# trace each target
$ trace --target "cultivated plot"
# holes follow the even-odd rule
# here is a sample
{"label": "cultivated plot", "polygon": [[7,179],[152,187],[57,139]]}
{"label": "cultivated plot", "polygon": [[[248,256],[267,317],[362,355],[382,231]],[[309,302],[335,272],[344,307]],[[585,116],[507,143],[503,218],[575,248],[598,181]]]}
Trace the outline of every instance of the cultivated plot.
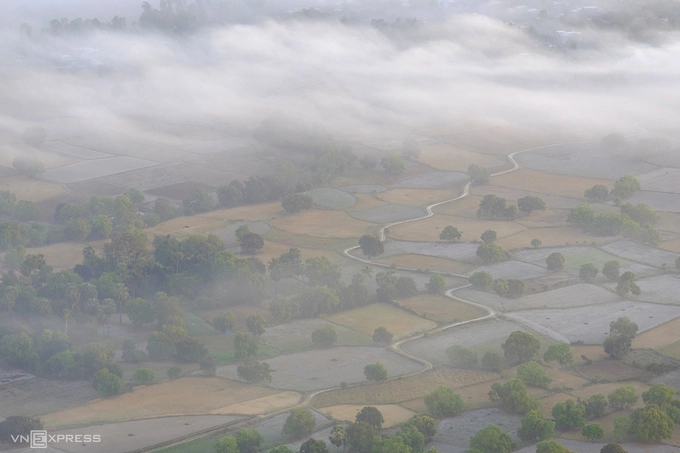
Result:
{"label": "cultivated plot", "polygon": [[317,211],[307,211],[287,216],[281,217],[273,221],[272,225],[281,230],[302,235],[306,235],[324,238],[350,238],[359,237],[368,232],[374,225],[351,217],[347,213],[340,211]]}
{"label": "cultivated plot", "polygon": [[438,238],[442,230],[447,226],[455,226],[461,233],[461,241],[466,242],[478,241],[482,233],[487,230],[491,230],[496,231],[499,238],[501,238],[515,234],[527,228],[515,222],[474,219],[467,217],[447,215],[436,215],[429,218],[415,222],[404,223],[390,228],[390,236],[399,239],[409,241],[422,241],[443,242]]}
{"label": "cultivated plot", "polygon": [[638,324],[640,333],[680,316],[680,308],[675,306],[625,301],[564,309],[533,310],[510,313],[505,316],[516,321],[526,320],[541,325],[564,336],[572,343],[581,340],[588,344],[601,344],[609,333],[609,324],[619,318],[625,316]]}
{"label": "cultivated plot", "polygon": [[384,192],[387,188],[381,185],[354,185],[352,186],[345,186],[340,188],[346,192],[353,193],[366,194]]}
{"label": "cultivated plot", "polygon": [[341,209],[348,208],[354,205],[358,201],[355,197],[346,191],[333,188],[319,188],[306,192],[305,194],[311,197],[315,204],[330,209]]}
{"label": "cultivated plot", "polygon": [[626,199],[626,202],[634,204],[638,204],[642,203],[647,204],[656,211],[665,212],[671,212],[680,213],[680,194],[676,193],[668,193],[645,191],[637,193]]}
{"label": "cultivated plot", "polygon": [[636,282],[642,291],[642,294],[637,298],[652,302],[668,304],[680,304],[680,299],[678,296],[680,293],[680,276],[671,274],[665,274],[652,277],[641,279]]}
{"label": "cultivated plot", "polygon": [[597,184],[601,184],[611,189],[613,185],[612,181],[605,179],[589,178],[577,176],[548,173],[527,168],[521,168],[515,171],[501,175],[492,178],[491,183],[495,187],[504,187],[521,190],[544,195],[537,195],[542,198],[547,194],[559,197],[566,197],[570,199],[583,199],[585,189],[589,188]]}
{"label": "cultivated plot", "polygon": [[440,171],[410,176],[398,181],[392,186],[397,188],[426,189],[451,188],[459,187],[469,180],[468,174],[461,172],[452,172]]}
{"label": "cultivated plot", "polygon": [[413,334],[434,328],[436,324],[430,321],[411,314],[390,304],[380,303],[375,303],[361,307],[341,312],[325,317],[325,319],[331,322],[368,335],[372,335],[375,329],[380,326],[383,326],[397,338],[407,337]]}
{"label": "cultivated plot", "polygon": [[113,157],[93,160],[87,160],[47,170],[43,176],[43,178],[48,180],[66,184],[76,182],[83,181],[130,171],[157,165],[157,163],[152,161],[124,156]]}
{"label": "cultivated plot", "polygon": [[437,257],[472,263],[477,263],[476,251],[480,244],[466,243],[438,243],[401,241],[391,240],[386,242],[384,247],[385,251],[382,257],[385,258],[396,255],[407,254],[413,254]]}
{"label": "cultivated plot", "polygon": [[647,173],[643,174],[637,176],[643,191],[664,192],[680,194],[680,168],[664,167],[666,168],[660,168]]}
{"label": "cultivated plot", "polygon": [[24,176],[15,176],[11,177],[2,177],[0,180],[0,190],[13,192],[16,196],[18,200],[23,200],[35,202],[39,202],[63,193],[64,189],[62,185],[34,179],[31,179]]}
{"label": "cultivated plot", "polygon": [[350,214],[354,218],[374,223],[384,224],[387,223],[411,219],[423,216],[427,213],[425,210],[419,207],[400,205],[390,204],[383,206],[377,207],[361,211],[355,211]]}
{"label": "cultivated plot", "polygon": [[330,326],[334,329],[337,335],[337,340],[336,345],[341,346],[363,346],[372,344],[372,339],[370,336],[324,320],[316,318],[299,320],[267,328],[266,332],[260,337],[263,342],[271,344],[274,347],[288,353],[306,350],[313,349],[314,345],[311,340],[311,336],[313,331],[319,328]]}
{"label": "cultivated plot", "polygon": [[446,273],[459,274],[465,274],[473,269],[472,265],[467,264],[447,259],[411,254],[403,254],[390,257],[386,259],[373,259],[380,263],[413,269],[429,270]]}
{"label": "cultivated plot", "polygon": [[541,277],[549,274],[550,272],[540,266],[515,260],[510,260],[478,268],[471,272],[485,271],[491,274],[495,279],[499,278],[527,280]]}
{"label": "cultivated plot", "polygon": [[676,260],[680,254],[666,251],[632,241],[626,240],[620,240],[602,247],[603,250],[614,255],[633,261],[660,268],[664,267],[673,268]]}
{"label": "cultivated plot", "polygon": [[452,199],[459,195],[459,190],[427,189],[391,189],[377,196],[384,201],[393,204],[415,206],[427,206],[439,202]]}
{"label": "cultivated plot", "polygon": [[460,453],[464,452],[470,445],[470,439],[475,433],[491,424],[498,426],[504,431],[512,435],[517,440],[516,432],[521,426],[521,416],[507,413],[497,408],[489,408],[466,411],[456,417],[442,419],[437,426],[437,431],[432,442],[427,447],[434,447],[440,452]]}
{"label": "cultivated plot", "polygon": [[[366,379],[363,372],[365,366],[377,362],[381,362],[387,370],[389,376],[394,377],[414,372],[420,369],[421,365],[386,349],[375,347],[337,347],[329,349],[309,351],[277,357],[266,361],[272,367],[272,385],[277,388],[299,391],[310,391],[335,387],[339,387],[342,382],[349,384],[361,382]],[[218,368],[218,375],[238,380],[236,364]]]}
{"label": "cultivated plot", "polygon": [[406,299],[401,299],[395,302],[400,306],[405,307],[418,315],[436,322],[448,323],[465,321],[478,318],[487,315],[486,311],[473,305],[462,302],[437,294],[429,294],[425,293]]}
{"label": "cultivated plot", "polygon": [[516,222],[531,228],[519,232],[509,236],[498,239],[496,243],[507,250],[512,250],[523,249],[531,247],[531,242],[535,239],[540,240],[543,247],[558,247],[569,246],[573,244],[586,243],[606,244],[615,240],[610,237],[596,236],[592,236],[585,233],[582,228],[574,225],[564,226],[553,226],[557,220],[562,224],[567,214],[565,212],[564,215],[558,214],[546,219],[546,223],[540,225],[542,214],[531,218],[527,217],[516,220]]}
{"label": "cultivated plot", "polygon": [[[383,428],[390,428],[405,422],[417,413],[394,404],[388,405],[379,405],[375,406],[381,413],[384,419]],[[336,420],[354,422],[357,414],[365,405],[337,405],[318,409],[319,411]]]}

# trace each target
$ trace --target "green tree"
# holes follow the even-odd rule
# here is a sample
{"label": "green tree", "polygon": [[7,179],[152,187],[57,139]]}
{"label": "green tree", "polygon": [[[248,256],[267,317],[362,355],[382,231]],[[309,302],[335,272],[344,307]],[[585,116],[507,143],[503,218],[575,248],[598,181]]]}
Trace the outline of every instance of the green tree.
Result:
{"label": "green tree", "polygon": [[19,267],[24,260],[26,256],[26,249],[21,245],[17,245],[5,253],[4,259],[5,265],[11,269],[15,269]]}
{"label": "green tree", "polygon": [[158,215],[161,221],[166,221],[173,218],[177,217],[179,215],[174,205],[168,200],[164,198],[157,198],[154,203],[153,212]]}
{"label": "green tree", "polygon": [[544,352],[543,359],[547,362],[557,361],[562,367],[570,365],[573,363],[573,356],[570,345],[567,343],[556,344],[550,345],[545,353]]}
{"label": "green tree", "polygon": [[380,160],[380,164],[384,169],[387,173],[396,175],[404,172],[406,168],[405,164],[402,158],[399,155],[391,153],[384,157]]}
{"label": "green tree", "polygon": [[424,401],[430,413],[436,417],[450,417],[458,415],[464,407],[463,399],[450,388],[444,386],[440,386],[425,397]]}
{"label": "green tree", "polygon": [[595,216],[589,226],[589,232],[595,235],[602,236],[614,236],[620,233],[624,225],[623,218],[618,214],[606,212]]}
{"label": "green tree", "polygon": [[478,431],[470,440],[470,445],[471,449],[475,449],[482,453],[509,453],[517,447],[511,436],[503,431],[497,425],[490,425]]}
{"label": "green tree", "polygon": [[264,362],[259,362],[252,357],[246,359],[243,363],[237,366],[237,373],[238,377],[250,383],[260,383],[265,381],[272,382],[271,372],[273,371],[268,363]]}
{"label": "green tree", "polygon": [[593,440],[601,439],[604,435],[604,429],[600,424],[596,423],[591,423],[583,426],[582,431],[582,436],[588,439]]}
{"label": "green tree", "polygon": [[260,250],[264,247],[264,242],[262,238],[259,234],[250,232],[245,234],[241,237],[240,245],[244,253],[254,253]]}
{"label": "green tree", "polygon": [[582,203],[571,209],[570,210],[567,217],[567,223],[573,223],[578,225],[587,226],[591,224],[595,216],[595,212],[592,206],[586,203]]}
{"label": "green tree", "polygon": [[545,211],[546,207],[545,201],[538,197],[532,196],[525,196],[517,200],[517,205],[520,211],[526,214],[529,214],[534,211]]}
{"label": "green tree", "polygon": [[542,241],[539,239],[532,239],[531,244],[533,247],[537,248],[541,246],[542,245]]}
{"label": "green tree", "polygon": [[235,325],[235,318],[232,312],[223,312],[214,317],[211,322],[214,328],[220,332],[223,333],[233,329]]}
{"label": "green tree", "polygon": [[246,321],[247,327],[248,329],[256,338],[262,335],[265,331],[266,322],[264,318],[261,314],[253,314],[248,317]]}
{"label": "green tree", "polygon": [[153,322],[156,317],[153,303],[144,299],[136,298],[127,302],[125,306],[125,310],[132,325],[139,328],[145,324],[149,324]]}
{"label": "green tree", "polygon": [[620,208],[622,215],[626,215],[640,226],[647,226],[656,224],[658,222],[659,216],[649,205],[642,203],[634,205],[629,203],[624,203]]}
{"label": "green tree", "polygon": [[507,292],[506,294],[508,297],[515,298],[519,297],[523,295],[525,290],[525,284],[522,280],[516,279],[508,279],[507,282]]}
{"label": "green tree", "polygon": [[13,215],[14,209],[16,202],[16,195],[9,191],[0,191],[0,214],[5,215]]}
{"label": "green tree", "polygon": [[489,289],[493,284],[493,278],[489,272],[483,271],[477,271],[470,275],[469,279],[468,279],[471,284],[476,287],[482,289]]}
{"label": "green tree", "polygon": [[298,438],[312,433],[313,429],[316,424],[316,420],[312,412],[306,408],[295,408],[290,413],[286,419],[283,429],[283,434],[294,438]]}
{"label": "green tree", "polygon": [[189,216],[198,213],[213,211],[216,207],[216,203],[212,196],[203,188],[196,188],[182,201],[182,205],[184,214]]}
{"label": "green tree", "polygon": [[337,425],[332,428],[329,438],[329,441],[335,446],[339,449],[341,446],[344,448],[347,442],[347,433],[345,429],[342,425]]}
{"label": "green tree", "polygon": [[607,398],[602,394],[595,394],[583,402],[586,410],[585,415],[587,419],[599,418],[603,417],[606,413],[606,409],[608,405]]}
{"label": "green tree", "polygon": [[377,408],[370,406],[365,406],[358,412],[355,418],[355,422],[364,422],[374,427],[379,431],[382,427],[383,422],[384,424],[384,419],[381,412]]}
{"label": "green tree", "polygon": [[36,346],[32,338],[25,332],[23,331],[19,333],[6,335],[0,341],[0,357],[6,363],[11,366],[32,370],[38,365],[39,357]]}
{"label": "green tree", "polygon": [[629,453],[619,444],[613,444],[609,443],[601,448],[600,453]]}
{"label": "green tree", "polygon": [[521,414],[523,415],[539,407],[539,402],[533,398],[528,394],[524,383],[518,379],[511,379],[502,384],[497,382],[493,384],[489,396],[490,401],[494,403],[500,403],[503,408],[509,412]]}
{"label": "green tree", "polygon": [[444,228],[441,232],[439,236],[440,240],[451,242],[454,242],[461,239],[462,233],[455,227],[449,225]]}
{"label": "green tree", "polygon": [[615,182],[614,187],[611,192],[611,196],[624,199],[630,196],[634,193],[641,191],[641,187],[639,181],[633,176],[629,175],[625,175],[619,179]]}
{"label": "green tree", "polygon": [[301,444],[299,451],[301,453],[328,453],[327,446],[323,440],[316,440],[311,438]]}
{"label": "green tree", "polygon": [[240,453],[236,439],[234,436],[224,436],[217,441],[214,446],[215,453]]}
{"label": "green tree", "polygon": [[460,368],[469,369],[476,368],[478,361],[477,353],[473,350],[459,345],[450,346],[446,351],[452,366]]}
{"label": "green tree", "polygon": [[517,377],[527,385],[536,387],[545,388],[552,382],[552,379],[546,374],[544,369],[537,363],[533,361],[529,361],[518,366],[517,371]]}
{"label": "green tree", "polygon": [[491,351],[487,351],[482,357],[481,362],[481,367],[483,370],[492,371],[500,373],[502,370],[502,359],[500,355],[496,352]]}
{"label": "green tree", "polygon": [[[423,448],[425,444],[425,437],[414,425],[404,424],[399,430],[393,439],[401,440],[406,447],[407,448],[403,448],[406,452],[411,451],[423,452]],[[389,449],[386,453],[392,453]]]}
{"label": "green tree", "polygon": [[311,337],[312,342],[316,347],[327,348],[331,346],[337,342],[337,333],[333,327],[329,325],[325,325],[327,326],[320,327],[316,329],[312,332]]}
{"label": "green tree", "polygon": [[497,232],[493,230],[488,229],[483,232],[480,237],[483,242],[487,244],[495,242],[497,238]]}
{"label": "green tree", "polygon": [[620,264],[617,260],[607,261],[603,267],[602,272],[609,280],[613,281],[617,281],[620,276]]}
{"label": "green tree", "polygon": [[674,396],[676,392],[674,388],[669,387],[664,384],[657,384],[652,387],[647,391],[643,392],[642,395],[643,402],[647,405],[653,404],[659,406],[672,403]]}
{"label": "green tree", "polygon": [[372,235],[363,235],[359,240],[359,245],[364,255],[371,258],[381,255],[384,251],[384,245],[376,236]]}
{"label": "green tree", "polygon": [[373,337],[373,342],[378,344],[387,345],[391,343],[393,338],[393,334],[384,327],[380,326],[374,330]]}
{"label": "green tree", "polygon": [[377,382],[386,380],[388,376],[387,371],[381,362],[377,362],[373,364],[369,364],[364,367],[364,374],[367,380],[371,380]]}
{"label": "green tree", "polygon": [[597,184],[592,187],[585,190],[584,194],[585,198],[589,199],[589,200],[597,202],[601,202],[606,201],[609,196],[609,190],[605,185]]}
{"label": "green tree", "polygon": [[585,423],[585,406],[581,403],[579,403],[569,398],[567,401],[557,403],[553,407],[551,413],[557,425],[560,427],[568,429],[575,427],[582,427]]}
{"label": "green tree", "polygon": [[473,185],[482,185],[487,184],[490,178],[490,174],[489,170],[480,166],[476,164],[470,164],[467,172],[470,178]]}
{"label": "green tree", "polygon": [[124,389],[124,385],[122,379],[109,371],[107,368],[103,368],[93,375],[93,385],[96,391],[103,397],[111,397],[123,393]]}
{"label": "green tree", "polygon": [[674,431],[674,422],[665,412],[658,408],[653,406],[637,409],[631,414],[631,425],[630,429],[637,439],[643,442],[647,442],[652,443],[671,438]]}
{"label": "green tree", "polygon": [[504,260],[507,256],[507,255],[504,249],[498,245],[493,243],[486,243],[481,245],[477,248],[476,255],[481,259],[484,264],[488,264],[498,262]]}
{"label": "green tree", "polygon": [[559,271],[563,270],[565,262],[564,256],[559,252],[554,252],[548,256],[546,260],[547,270]]}
{"label": "green tree", "polygon": [[94,238],[102,239],[106,239],[110,237],[113,231],[113,225],[110,219],[105,215],[97,215],[92,218],[92,226],[91,233]]}
{"label": "green tree", "polygon": [[608,395],[608,399],[609,405],[613,408],[621,410],[630,408],[632,406],[639,400],[635,387],[631,386],[624,386],[615,390]]}
{"label": "green tree", "polygon": [[587,282],[591,281],[596,277],[599,272],[597,268],[591,263],[586,263],[588,264],[584,264],[580,267],[579,274],[580,278]]}
{"label": "green tree", "polygon": [[346,430],[347,445],[349,453],[370,453],[373,438],[379,434],[379,431],[374,427],[364,422],[356,422],[349,425]]}
{"label": "green tree", "polygon": [[181,376],[182,372],[182,368],[179,366],[174,365],[176,366],[171,366],[167,371],[166,373],[168,378],[171,379],[175,379]]}
{"label": "green tree", "polygon": [[540,341],[534,336],[528,333],[521,331],[514,331],[509,336],[507,340],[501,345],[504,351],[505,358],[514,361],[522,363],[531,360],[537,356],[541,347]]}
{"label": "green tree", "polygon": [[576,453],[562,445],[562,444],[556,441],[550,440],[547,440],[540,442],[536,445],[537,449],[536,448],[536,453]]}
{"label": "green tree", "polygon": [[154,381],[155,377],[155,373],[149,368],[140,368],[134,372],[133,379],[138,384],[146,385],[150,384]]}
{"label": "green tree", "polygon": [[432,274],[429,279],[429,280],[426,284],[426,288],[429,292],[437,294],[441,293],[444,291],[446,284],[445,280],[443,276],[438,274]]}
{"label": "green tree", "polygon": [[411,417],[406,423],[406,425],[410,425],[415,427],[424,437],[424,443],[426,444],[432,441],[437,431],[437,422],[434,418],[427,415],[422,414],[418,414]]}
{"label": "green tree", "polygon": [[9,416],[0,423],[0,444],[20,444],[25,443],[20,440],[15,443],[16,436],[23,436],[30,437],[30,432],[34,430],[40,430],[45,429],[42,422],[38,417],[16,416]]}
{"label": "green tree", "polygon": [[417,288],[415,281],[412,277],[403,276],[398,278],[394,285],[397,290],[398,295],[402,298],[406,298],[414,296],[418,293]]}
{"label": "green tree", "polygon": [[234,336],[235,357],[239,360],[244,360],[248,358],[256,355],[258,349],[257,344],[253,336],[249,334],[240,332]]}
{"label": "green tree", "polygon": [[632,341],[636,336],[638,329],[638,325],[624,316],[610,323],[610,333],[603,343],[605,352],[615,359],[622,359],[631,349]]}
{"label": "green tree", "polygon": [[508,208],[506,204],[507,200],[504,198],[499,197],[493,194],[491,194],[483,197],[482,201],[480,203],[479,208],[476,214],[478,218],[502,218],[506,217]]}
{"label": "green tree", "polygon": [[307,210],[311,208],[313,203],[313,199],[308,195],[297,193],[299,194],[290,194],[283,198],[282,203],[282,207],[289,213],[295,213],[299,212],[303,210]]}
{"label": "green tree", "polygon": [[264,439],[260,432],[256,429],[248,428],[241,428],[234,435],[240,453],[259,453],[261,449]]}
{"label": "green tree", "polygon": [[39,215],[39,211],[36,205],[30,201],[20,200],[15,204],[14,214],[17,220],[21,222],[25,222],[37,220]]}
{"label": "green tree", "polygon": [[550,420],[545,420],[541,412],[533,410],[528,412],[521,422],[521,426],[517,432],[518,437],[525,442],[534,442],[547,439],[553,436],[554,434],[555,423]]}
{"label": "green tree", "polygon": [[634,273],[630,272],[624,272],[620,277],[616,288],[616,292],[622,297],[628,297],[631,293],[634,295],[641,295],[641,290],[635,282],[636,277]]}

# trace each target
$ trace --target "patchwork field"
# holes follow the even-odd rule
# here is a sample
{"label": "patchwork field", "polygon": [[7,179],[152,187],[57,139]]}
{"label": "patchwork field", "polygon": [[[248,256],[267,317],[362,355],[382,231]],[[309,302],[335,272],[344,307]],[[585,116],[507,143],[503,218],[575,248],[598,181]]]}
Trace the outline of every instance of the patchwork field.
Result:
{"label": "patchwork field", "polygon": [[643,191],[666,192],[680,194],[680,168],[665,167],[667,168],[660,168],[637,176]]}
{"label": "patchwork field", "polygon": [[491,183],[495,186],[517,189],[543,194],[548,194],[560,197],[568,197],[574,199],[583,199],[585,189],[589,188],[597,184],[601,184],[610,189],[613,187],[613,183],[607,179],[591,178],[559,174],[554,174],[560,172],[552,172],[548,173],[527,168],[521,168],[515,171],[501,175],[492,178]]}
{"label": "patchwork field", "polygon": [[397,188],[420,189],[429,189],[456,188],[462,186],[469,180],[467,173],[459,172],[453,172],[439,171],[437,172],[433,172],[420,174],[407,177],[396,182],[393,187]]}
{"label": "patchwork field", "polygon": [[438,202],[451,199],[457,197],[459,194],[458,190],[417,189],[391,189],[378,195],[380,199],[393,204],[416,206],[426,206]]}
{"label": "patchwork field", "polygon": [[411,314],[392,305],[381,303],[376,303],[338,313],[325,317],[326,320],[331,322],[368,335],[372,335],[375,329],[380,326],[386,327],[389,332],[393,333],[396,339],[406,337],[418,332],[425,331],[434,328],[436,324],[430,321]]}
{"label": "patchwork field", "polygon": [[652,349],[659,350],[676,342],[678,339],[677,335],[680,330],[680,318],[676,318],[666,323],[637,335],[633,340],[632,345],[633,349]]}
{"label": "patchwork field", "polygon": [[635,242],[627,240],[620,240],[613,243],[603,246],[602,249],[611,254],[633,261],[660,268],[664,267],[673,268],[675,265],[675,261],[680,255],[677,253],[673,253]]}
{"label": "patchwork field", "polygon": [[[417,413],[394,404],[388,405],[379,405],[375,406],[381,413],[384,419],[383,428],[391,428],[404,422]],[[365,406],[361,405],[337,405],[318,409],[320,412],[336,420],[354,422],[357,414]]]}
{"label": "patchwork field", "polygon": [[131,157],[121,156],[92,160],[87,160],[54,168],[47,170],[43,176],[44,179],[61,183],[70,183],[92,179],[126,172],[137,169],[155,166],[157,162]]}
{"label": "patchwork field", "polygon": [[471,195],[453,202],[443,204],[434,208],[433,211],[436,215],[448,215],[473,218],[478,220],[476,216],[482,197]]}
{"label": "patchwork field", "polygon": [[521,416],[507,413],[497,408],[489,408],[466,411],[456,417],[443,419],[438,423],[437,431],[431,444],[428,444],[428,448],[432,446],[439,451],[451,453],[463,453],[470,445],[470,438],[479,430],[491,424],[498,426],[504,431],[512,435],[515,440],[518,441],[516,433],[521,425]]}
{"label": "patchwork field", "polygon": [[561,309],[533,310],[513,313],[505,315],[511,319],[525,319],[541,325],[566,337],[571,343],[581,340],[588,344],[602,344],[609,331],[609,323],[622,316],[626,316],[638,324],[640,333],[680,316],[680,308],[673,306],[624,301],[590,306]]}
{"label": "patchwork field", "polygon": [[448,323],[464,321],[481,317],[486,315],[486,311],[472,305],[457,301],[450,298],[439,295],[431,294],[421,294],[411,298],[398,300],[397,303],[401,306],[405,307],[423,317],[436,322],[444,322]]}
{"label": "patchwork field", "polygon": [[282,217],[272,221],[272,225],[279,229],[297,234],[326,238],[342,238],[359,237],[371,231],[375,227],[371,224],[351,217],[347,213],[339,211],[319,211],[313,210]]}
{"label": "patchwork field", "polygon": [[625,201],[635,204],[643,203],[647,204],[656,211],[680,213],[680,194],[674,193],[667,193],[646,191],[642,191],[631,196]]}
{"label": "patchwork field", "polygon": [[439,236],[441,232],[445,227],[450,225],[456,227],[462,234],[461,241],[466,242],[478,241],[483,232],[490,229],[496,231],[499,238],[501,238],[515,234],[526,229],[526,227],[514,222],[473,219],[472,218],[446,215],[436,215],[429,218],[415,222],[407,223],[390,227],[390,236],[399,239],[409,241],[431,241],[436,242],[440,241]]}
{"label": "patchwork field", "polygon": [[317,188],[305,193],[312,198],[314,204],[331,209],[342,209],[350,207],[356,203],[356,198],[346,191],[332,188]]}
{"label": "patchwork field", "polygon": [[384,259],[373,259],[380,263],[413,269],[429,270],[446,273],[461,274],[467,273],[474,269],[472,265],[452,260],[413,254],[405,254],[401,255],[397,255]]}
{"label": "patchwork field", "polygon": [[680,293],[680,276],[671,274],[665,274],[652,277],[641,279],[636,282],[642,291],[642,294],[636,298],[652,302],[670,304],[680,304],[680,300],[678,296]]}
{"label": "patchwork field", "polygon": [[472,272],[483,271],[487,272],[495,278],[517,279],[524,280],[538,278],[549,274],[549,271],[541,267],[536,265],[515,260],[511,260],[480,267]]}
{"label": "patchwork field", "polygon": [[383,259],[396,255],[413,254],[443,258],[471,263],[477,263],[476,251],[480,244],[466,243],[444,243],[416,242],[391,240],[384,243],[384,250]]}
{"label": "patchwork field", "polygon": [[276,394],[274,389],[240,383],[216,377],[188,377],[148,386],[135,387],[132,392],[126,393],[113,398],[97,400],[80,407],[51,413],[41,417],[46,426],[54,427],[125,421],[172,415],[202,415],[238,403]]}
{"label": "patchwork field", "polygon": [[315,329],[327,326],[333,327],[337,334],[337,346],[359,346],[372,345],[372,338],[368,335],[329,322],[321,319],[303,319],[267,328],[266,332],[260,337],[263,342],[271,344],[275,348],[287,353],[308,350],[314,348],[311,338],[311,334]]}
{"label": "patchwork field", "polygon": [[369,222],[382,224],[415,218],[425,215],[425,210],[421,208],[410,206],[391,204],[360,211],[355,211],[351,213],[351,216],[357,219]]}
{"label": "patchwork field", "polygon": [[470,164],[476,164],[484,168],[492,168],[501,166],[506,163],[502,157],[492,156],[470,151],[445,143],[440,142],[421,146],[421,154],[418,160],[438,170],[446,170],[466,172]]}
{"label": "patchwork field", "polygon": [[[267,360],[272,369],[272,386],[279,388],[300,391],[310,391],[340,386],[341,382],[345,382],[349,384],[365,381],[363,370],[365,365],[380,361],[387,370],[390,377],[402,375],[414,372],[420,369],[421,365],[386,349],[374,347],[337,347],[332,349],[317,350],[281,356]],[[218,375],[237,380],[236,364],[218,368]]]}
{"label": "patchwork field", "polygon": [[23,200],[37,202],[47,199],[65,192],[62,185],[34,179],[30,179],[23,176],[16,176],[14,177],[3,177],[0,181],[0,190],[13,192],[16,196],[18,200]]}

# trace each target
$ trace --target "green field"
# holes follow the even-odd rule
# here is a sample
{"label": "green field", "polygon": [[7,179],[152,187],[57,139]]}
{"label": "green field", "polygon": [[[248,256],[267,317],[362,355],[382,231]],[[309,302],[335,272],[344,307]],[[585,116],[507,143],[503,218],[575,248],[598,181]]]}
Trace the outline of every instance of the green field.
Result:
{"label": "green field", "polygon": [[565,270],[578,274],[581,266],[585,264],[591,263],[597,268],[601,270],[605,263],[615,260],[619,262],[622,268],[633,263],[629,261],[597,249],[592,248],[585,252],[565,255]]}

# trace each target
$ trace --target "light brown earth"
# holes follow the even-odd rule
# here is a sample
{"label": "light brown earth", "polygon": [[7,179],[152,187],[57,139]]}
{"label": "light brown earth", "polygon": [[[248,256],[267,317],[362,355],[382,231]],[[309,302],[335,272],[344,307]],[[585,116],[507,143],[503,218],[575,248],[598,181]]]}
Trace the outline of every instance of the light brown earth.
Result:
{"label": "light brown earth", "polygon": [[466,197],[449,203],[446,203],[432,209],[435,215],[446,215],[459,216],[477,219],[476,214],[482,199],[481,196],[470,195]]}
{"label": "light brown earth", "polygon": [[366,210],[386,204],[386,202],[381,200],[375,197],[380,197],[381,194],[379,193],[375,196],[371,194],[362,194],[357,193],[353,194],[358,201],[347,210],[350,212]]}
{"label": "light brown earth", "polygon": [[[561,142],[561,138],[551,131],[545,131],[529,126],[499,122],[490,123],[485,121],[484,126],[457,132],[439,138],[445,141],[459,147],[473,151],[503,156],[515,151]],[[493,126],[487,129],[486,125]]]}
{"label": "light brown earth", "polygon": [[209,414],[213,414],[224,415],[228,414],[247,415],[258,415],[263,414],[297,405],[300,401],[301,394],[291,391],[286,391],[280,393],[226,406],[210,411]]}
{"label": "light brown earth", "polygon": [[436,143],[432,144],[423,145],[421,149],[420,161],[436,169],[467,172],[469,165],[476,164],[484,168],[491,168],[500,166],[506,163],[506,160],[501,157],[493,156],[470,151],[445,143]]}
{"label": "light brown earth", "polygon": [[397,266],[413,269],[431,270],[440,272],[462,274],[472,270],[474,267],[465,263],[446,259],[421,255],[409,254],[403,254],[381,259],[373,259],[378,262],[389,265],[393,264]]}
{"label": "light brown earth", "polygon": [[0,190],[10,191],[14,193],[18,200],[23,200],[37,202],[44,200],[63,193],[65,190],[62,185],[25,177],[26,176],[17,176],[15,177],[9,177],[0,179]]}
{"label": "light brown earth", "polygon": [[662,242],[658,247],[669,251],[680,253],[680,238],[676,239]]}
{"label": "light brown earth", "polygon": [[496,243],[505,249],[510,250],[526,248],[531,248],[531,240],[538,239],[542,241],[542,247],[548,247],[581,244],[585,243],[590,244],[594,242],[599,245],[614,242],[618,237],[611,237],[593,236],[583,232],[582,227],[576,226],[561,226],[563,227],[533,228],[524,230],[512,235],[498,239]]}
{"label": "light brown earth", "polygon": [[437,326],[434,322],[418,317],[391,305],[381,303],[377,303],[331,315],[323,318],[329,321],[343,326],[372,336],[374,331],[378,327],[383,326],[397,338],[405,337],[415,333],[428,330]]}
{"label": "light brown earth", "polygon": [[584,197],[584,191],[599,183],[611,189],[614,183],[608,180],[549,173],[531,169],[521,168],[515,171],[491,178],[491,184],[496,186],[520,189],[539,193],[544,193],[567,197],[582,199],[586,201]]}
{"label": "light brown earth", "polygon": [[[389,405],[379,405],[375,406],[381,413],[384,419],[383,428],[390,428],[398,425],[406,421],[417,413],[397,405],[391,404]],[[343,421],[354,422],[357,414],[365,405],[337,405],[318,409],[320,412],[330,416],[334,419]]]}
{"label": "light brown earth", "polygon": [[680,318],[675,318],[675,319],[659,326],[639,334],[633,339],[632,346],[635,349],[652,349],[659,350],[678,341],[678,332],[680,332]]}
{"label": "light brown earth", "polygon": [[356,219],[341,211],[307,211],[300,213],[278,218],[272,222],[272,225],[281,230],[297,234],[306,235],[324,238],[346,238],[359,237],[365,234],[375,226],[371,223]]}
{"label": "light brown earth", "polygon": [[99,253],[103,252],[104,246],[109,241],[107,240],[78,243],[68,242],[57,243],[46,246],[27,249],[29,254],[43,254],[48,265],[53,266],[55,272],[66,269],[71,269],[77,264],[81,264],[83,260],[83,256],[82,252],[85,247],[90,245]]}
{"label": "light brown earth", "polygon": [[487,314],[485,311],[477,307],[454,300],[450,298],[434,294],[421,294],[410,298],[397,301],[398,304],[407,308],[417,313],[418,315],[436,322],[445,322],[464,321],[481,317]]}
{"label": "light brown earth", "polygon": [[426,189],[392,189],[378,194],[377,195],[379,198],[389,203],[395,204],[417,206],[427,206],[442,201],[454,198],[460,195],[460,191],[456,190]]}
{"label": "light brown earth", "polygon": [[496,231],[499,238],[518,233],[527,228],[515,222],[489,220],[473,219],[465,217],[446,215],[436,215],[420,221],[407,223],[395,226],[390,228],[390,236],[394,238],[412,241],[429,241],[436,242],[440,241],[439,236],[444,228],[450,225],[456,227],[462,234],[461,241],[467,242],[478,241],[483,232],[490,229]]}

